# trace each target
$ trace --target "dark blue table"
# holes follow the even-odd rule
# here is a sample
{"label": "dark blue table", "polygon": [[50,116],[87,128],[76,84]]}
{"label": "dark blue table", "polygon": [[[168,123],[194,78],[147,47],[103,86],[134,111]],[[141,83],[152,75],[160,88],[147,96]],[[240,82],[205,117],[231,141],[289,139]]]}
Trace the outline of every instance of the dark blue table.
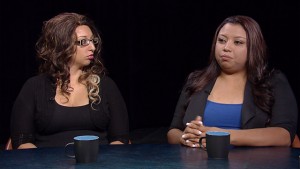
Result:
{"label": "dark blue table", "polygon": [[229,156],[228,160],[215,160],[207,159],[206,151],[198,148],[188,148],[180,145],[158,144],[137,144],[133,145],[115,145],[111,146],[107,145],[101,145],[97,163],[80,164],[76,164],[74,159],[64,156],[64,147],[50,148],[43,148],[24,150],[0,151],[0,169],[10,168],[15,169],[19,168],[26,169],[49,169],[47,168],[64,169],[96,168],[99,169],[106,168],[116,169],[120,168],[125,169],[177,169],[186,169],[190,168],[209,169],[269,169],[300,169],[299,162],[300,149],[296,149],[285,147],[264,147],[260,148],[248,147],[237,147],[230,150]]}

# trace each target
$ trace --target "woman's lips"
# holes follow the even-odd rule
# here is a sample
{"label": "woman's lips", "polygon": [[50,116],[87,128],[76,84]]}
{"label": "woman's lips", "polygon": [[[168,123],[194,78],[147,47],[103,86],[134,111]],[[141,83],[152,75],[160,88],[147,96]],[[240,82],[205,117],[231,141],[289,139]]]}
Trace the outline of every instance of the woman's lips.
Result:
{"label": "woman's lips", "polygon": [[221,59],[226,60],[232,59],[233,58],[227,55],[221,55],[221,57],[220,55]]}
{"label": "woman's lips", "polygon": [[90,60],[94,59],[94,56],[93,55],[89,55],[88,58]]}

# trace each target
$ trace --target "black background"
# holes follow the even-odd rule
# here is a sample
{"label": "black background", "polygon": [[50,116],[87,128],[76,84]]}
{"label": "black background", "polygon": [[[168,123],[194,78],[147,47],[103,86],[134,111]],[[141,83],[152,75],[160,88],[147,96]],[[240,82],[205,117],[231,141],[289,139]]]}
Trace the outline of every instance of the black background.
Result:
{"label": "black background", "polygon": [[12,0],[10,1],[1,1],[0,6],[0,44],[1,68],[0,107],[0,143],[4,144],[9,136],[10,115],[12,105],[25,80],[30,77],[36,75],[38,66],[36,61],[34,45],[41,32],[42,22],[62,12],[76,12],[87,15],[94,20],[101,33],[103,41],[102,57],[110,75],[118,85],[125,99],[129,113],[131,131],[136,129],[158,127],[168,127],[171,121],[179,94],[187,75],[193,70],[203,68],[207,62],[213,35],[217,27],[223,19],[231,15],[247,15],[253,18],[260,24],[269,48],[271,57],[270,66],[281,69],[287,76],[298,100],[300,99],[299,88],[300,30],[299,24],[300,20],[300,1],[290,0],[233,1],[207,0],[107,0],[66,0],[20,1]]}

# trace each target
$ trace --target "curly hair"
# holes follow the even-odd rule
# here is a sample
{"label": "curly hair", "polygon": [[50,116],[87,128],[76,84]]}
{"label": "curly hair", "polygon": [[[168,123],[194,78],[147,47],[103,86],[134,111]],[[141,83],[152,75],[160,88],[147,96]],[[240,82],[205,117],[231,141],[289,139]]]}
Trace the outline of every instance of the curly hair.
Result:
{"label": "curly hair", "polygon": [[215,58],[215,51],[216,43],[219,32],[224,25],[228,23],[234,24],[238,24],[242,26],[246,33],[247,39],[247,50],[248,48],[246,65],[247,73],[247,80],[250,82],[254,99],[255,104],[265,112],[269,114],[272,112],[271,108],[274,102],[274,97],[272,92],[272,88],[270,84],[270,78],[274,70],[269,71],[267,61],[268,57],[266,44],[259,25],[255,20],[247,16],[236,15],[226,18],[218,27],[215,33],[213,40],[210,54],[209,65],[204,69],[199,71],[199,70],[193,72],[188,76],[187,81],[185,86],[186,90],[190,96],[194,93],[201,90],[212,80],[217,78],[221,72],[221,69],[217,62]]}
{"label": "curly hair", "polygon": [[94,52],[94,58],[89,65],[84,67],[83,70],[84,73],[80,76],[78,81],[82,83],[84,81],[88,91],[88,95],[89,99],[92,103],[91,105],[100,103],[101,99],[99,94],[100,90],[99,87],[100,79],[105,73],[105,68],[101,60],[100,55],[102,42],[100,36],[96,27],[92,20],[85,16],[75,13],[62,13],[44,22],[42,29],[42,33],[36,44],[37,55],[41,62],[39,69],[39,73],[45,73],[51,76],[56,82],[55,86],[58,86],[63,95],[68,99],[67,96],[70,95],[70,89],[68,86],[70,82],[70,69],[68,65],[73,56],[76,51],[75,42],[77,39],[75,30],[78,26],[85,25],[91,29],[93,36],[99,38],[99,41]]}

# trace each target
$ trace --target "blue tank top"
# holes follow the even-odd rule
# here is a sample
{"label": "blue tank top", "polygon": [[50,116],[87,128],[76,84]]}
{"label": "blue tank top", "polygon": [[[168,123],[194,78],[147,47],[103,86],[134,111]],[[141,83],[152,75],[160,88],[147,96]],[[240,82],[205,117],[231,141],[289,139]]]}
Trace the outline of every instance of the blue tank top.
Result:
{"label": "blue tank top", "polygon": [[206,108],[205,108],[203,120],[203,124],[206,126],[217,127],[225,129],[240,129],[241,127],[241,114],[242,104],[226,104],[218,103],[207,100]]}

